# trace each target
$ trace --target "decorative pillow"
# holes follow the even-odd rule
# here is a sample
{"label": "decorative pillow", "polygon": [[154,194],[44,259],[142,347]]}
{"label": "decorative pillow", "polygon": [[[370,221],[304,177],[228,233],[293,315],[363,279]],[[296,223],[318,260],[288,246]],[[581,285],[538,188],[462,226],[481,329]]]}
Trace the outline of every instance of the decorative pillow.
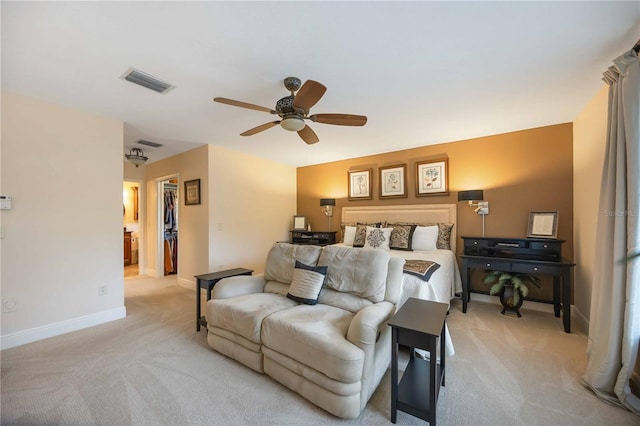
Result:
{"label": "decorative pillow", "polygon": [[356,233],[353,244],[354,247],[364,247],[367,229],[367,227],[372,227],[379,228],[383,224],[379,222],[377,223],[356,223]]}
{"label": "decorative pillow", "polygon": [[357,228],[354,226],[346,226],[343,233],[344,236],[343,240],[343,244],[347,246],[353,246]]}
{"label": "decorative pillow", "polygon": [[412,238],[417,225],[410,224],[401,224],[387,223],[386,228],[392,228],[389,245],[390,249],[410,251],[412,250]]}
{"label": "decorative pillow", "polygon": [[292,279],[287,297],[300,303],[311,305],[317,304],[318,298],[324,282],[328,267],[326,266],[319,266],[313,267],[300,262],[296,261]]}
{"label": "decorative pillow", "polygon": [[438,249],[442,249],[451,250],[451,242],[450,244],[451,236],[451,232],[454,225],[445,223],[437,223],[433,224],[428,224],[424,226],[434,225],[438,226],[438,239],[436,245]]}
{"label": "decorative pillow", "polygon": [[366,236],[365,241],[364,248],[377,249],[389,250],[389,245],[391,233],[394,228],[379,228],[368,226],[366,228]]}
{"label": "decorative pillow", "polygon": [[437,250],[438,232],[439,230],[437,225],[433,225],[431,226],[417,226],[413,234],[412,243],[412,249],[420,251],[433,250]]}

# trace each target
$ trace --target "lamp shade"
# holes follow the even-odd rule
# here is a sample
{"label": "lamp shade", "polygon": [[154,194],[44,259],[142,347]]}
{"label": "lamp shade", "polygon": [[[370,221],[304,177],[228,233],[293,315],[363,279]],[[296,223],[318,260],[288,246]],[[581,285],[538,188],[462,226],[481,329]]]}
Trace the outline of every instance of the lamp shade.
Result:
{"label": "lamp shade", "polygon": [[458,201],[479,201],[483,200],[483,190],[468,190],[466,191],[459,191],[458,194]]}
{"label": "lamp shade", "polygon": [[335,206],[336,204],[336,200],[332,198],[323,198],[321,199],[320,200],[320,206]]}

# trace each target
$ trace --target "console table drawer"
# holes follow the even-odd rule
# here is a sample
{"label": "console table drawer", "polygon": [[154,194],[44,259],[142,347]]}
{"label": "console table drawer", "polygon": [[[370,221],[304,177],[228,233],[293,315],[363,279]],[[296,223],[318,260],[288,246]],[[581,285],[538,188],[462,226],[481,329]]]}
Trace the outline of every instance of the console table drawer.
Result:
{"label": "console table drawer", "polygon": [[511,271],[516,272],[534,274],[557,274],[561,267],[562,266],[557,266],[537,265],[531,264],[513,263]]}
{"label": "console table drawer", "polygon": [[560,243],[548,242],[531,242],[530,247],[532,250],[551,251],[559,253],[561,252],[561,245]]}
{"label": "console table drawer", "polygon": [[488,269],[505,271],[506,272],[511,271],[511,262],[505,261],[495,260],[483,260],[469,259],[469,264],[471,267]]}

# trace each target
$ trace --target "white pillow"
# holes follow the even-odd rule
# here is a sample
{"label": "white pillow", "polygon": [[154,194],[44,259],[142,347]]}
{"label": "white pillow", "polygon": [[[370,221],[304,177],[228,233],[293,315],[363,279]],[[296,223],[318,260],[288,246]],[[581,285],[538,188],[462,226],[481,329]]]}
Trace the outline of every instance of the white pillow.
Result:
{"label": "white pillow", "polygon": [[417,226],[413,234],[412,243],[412,250],[418,251],[435,250],[437,249],[438,232],[438,228],[437,224],[432,226]]}
{"label": "white pillow", "polygon": [[378,249],[389,250],[390,237],[392,232],[393,228],[379,228],[367,226],[364,248],[373,249]]}
{"label": "white pillow", "polygon": [[345,226],[345,228],[343,240],[343,244],[346,246],[353,246],[357,228],[354,226]]}

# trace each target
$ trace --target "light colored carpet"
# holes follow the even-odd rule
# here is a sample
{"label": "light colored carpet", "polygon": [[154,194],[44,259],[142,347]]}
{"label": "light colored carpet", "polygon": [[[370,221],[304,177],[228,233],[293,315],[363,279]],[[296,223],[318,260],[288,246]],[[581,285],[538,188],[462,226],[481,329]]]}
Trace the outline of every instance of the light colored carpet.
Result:
{"label": "light colored carpet", "polygon": [[[127,317],[121,320],[1,352],[1,424],[6,425],[68,424],[135,425],[250,425],[349,424],[390,425],[390,375],[389,371],[360,418],[350,421],[337,419],[273,381],[213,351],[206,345],[206,331],[195,332],[195,292],[176,285],[175,275],[157,279],[139,276],[125,280]],[[460,302],[454,301],[448,321],[457,354],[447,359],[446,387],[441,392],[437,413],[438,423],[446,425],[639,425],[640,418],[625,410],[602,402],[580,385],[580,376],[586,365],[586,337],[581,333],[565,334],[560,321],[551,314],[523,309],[521,319],[501,316],[496,305],[472,301],[467,314],[461,314]],[[410,415],[398,412],[398,424],[425,424]],[[408,357],[403,353],[401,370]]]}

